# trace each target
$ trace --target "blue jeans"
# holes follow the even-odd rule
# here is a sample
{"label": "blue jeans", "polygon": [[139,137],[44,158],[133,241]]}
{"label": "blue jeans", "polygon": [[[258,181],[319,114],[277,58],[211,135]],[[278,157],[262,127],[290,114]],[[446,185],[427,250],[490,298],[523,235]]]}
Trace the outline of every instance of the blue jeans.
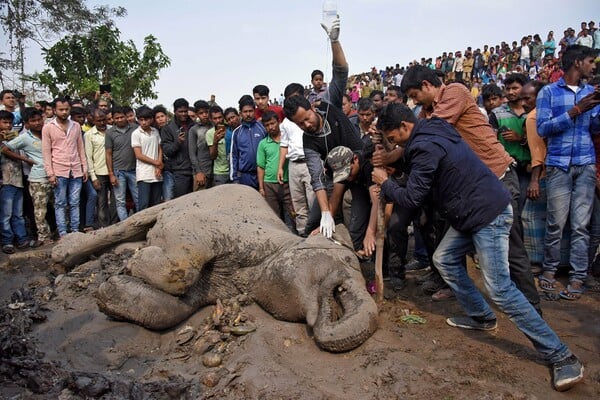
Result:
{"label": "blue jeans", "polygon": [[595,193],[594,198],[593,213],[590,222],[590,232],[589,255],[589,264],[588,269],[591,270],[592,263],[593,263],[596,257],[596,253],[600,244],[600,197]]}
{"label": "blue jeans", "polygon": [[1,204],[0,209],[0,219],[2,223],[2,245],[6,245],[13,244],[15,237],[18,244],[27,240],[27,235],[23,215],[23,189],[12,185],[3,185],[0,189],[0,200]]}
{"label": "blue jeans", "polygon": [[[85,202],[83,209],[84,215],[84,227],[90,227],[94,225],[94,220],[98,195],[90,179],[89,179],[82,185],[84,186]],[[80,207],[80,213],[82,211]]]}
{"label": "blue jeans", "polygon": [[567,172],[555,167],[548,167],[546,181],[547,207],[546,232],[544,242],[544,259],[543,268],[545,272],[556,273],[560,262],[560,243],[567,220],[569,220],[571,229],[570,265],[572,269],[570,273],[570,280],[583,282],[587,275],[589,260],[589,237],[588,226],[593,210],[596,176],[596,170],[595,165],[586,165],[584,166],[570,166]]}
{"label": "blue jeans", "polygon": [[126,219],[128,215],[126,205],[126,198],[127,190],[128,188],[134,202],[136,210],[138,209],[138,195],[136,178],[136,174],[135,170],[116,170],[114,173],[118,181],[118,186],[113,188],[114,192],[117,211],[120,222]]}
{"label": "blue jeans", "polygon": [[80,212],[79,207],[82,185],[82,177],[76,178],[57,177],[57,184],[54,188],[55,202],[55,211],[57,227],[58,232],[61,237],[70,232],[67,227],[66,214],[67,206],[69,206],[69,211],[71,232],[75,232],[79,230]]}
{"label": "blue jeans", "polygon": [[174,198],[174,188],[175,184],[174,177],[173,173],[169,171],[163,171],[162,195],[164,201],[170,200]]}
{"label": "blue jeans", "polygon": [[509,205],[492,222],[474,234],[462,233],[451,227],[443,238],[433,256],[433,262],[443,278],[456,295],[458,301],[468,316],[488,320],[497,318],[494,313],[468,275],[465,264],[465,255],[474,249],[479,257],[483,281],[491,299],[530,340],[546,361],[552,363],[563,360],[571,354],[567,347],[541,317],[532,305],[510,279],[508,257],[509,234],[513,220],[513,208]]}
{"label": "blue jeans", "polygon": [[162,188],[162,182],[147,182],[139,181],[138,184],[138,191],[139,211],[140,211],[158,204],[160,203]]}

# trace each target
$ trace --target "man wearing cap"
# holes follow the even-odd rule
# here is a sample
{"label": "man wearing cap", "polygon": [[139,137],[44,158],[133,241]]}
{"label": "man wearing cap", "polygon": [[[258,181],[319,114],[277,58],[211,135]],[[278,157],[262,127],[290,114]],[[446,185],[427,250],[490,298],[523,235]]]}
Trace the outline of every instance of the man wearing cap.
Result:
{"label": "man wearing cap", "polygon": [[348,226],[355,250],[362,248],[366,256],[370,256],[375,251],[375,241],[377,210],[377,194],[374,192],[377,186],[373,184],[371,177],[373,166],[360,152],[356,152],[345,146],[337,146],[328,153],[326,161],[332,173],[334,186],[329,203],[331,214],[335,215],[341,204],[345,191],[350,188],[352,192],[351,217]]}

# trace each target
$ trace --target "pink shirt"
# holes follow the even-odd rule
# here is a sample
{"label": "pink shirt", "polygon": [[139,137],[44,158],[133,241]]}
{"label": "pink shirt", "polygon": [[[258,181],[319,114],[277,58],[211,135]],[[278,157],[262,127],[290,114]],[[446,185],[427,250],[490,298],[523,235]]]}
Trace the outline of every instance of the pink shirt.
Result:
{"label": "pink shirt", "polygon": [[55,119],[43,126],[42,133],[42,154],[45,169],[49,177],[54,176],[64,177],[68,178],[71,172],[72,177],[81,177],[87,174],[87,166],[81,129],[80,125],[76,122],[69,120],[66,133]]}

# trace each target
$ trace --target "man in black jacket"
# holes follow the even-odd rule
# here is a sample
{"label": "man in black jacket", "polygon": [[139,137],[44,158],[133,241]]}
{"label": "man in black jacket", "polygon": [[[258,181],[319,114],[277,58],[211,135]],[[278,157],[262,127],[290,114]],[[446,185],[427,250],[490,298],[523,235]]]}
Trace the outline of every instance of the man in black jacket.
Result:
{"label": "man in black jacket", "polygon": [[174,101],[174,109],[175,117],[165,126],[160,130],[161,144],[165,160],[164,178],[163,185],[167,186],[163,190],[164,200],[169,200],[191,192],[193,183],[192,166],[189,154],[189,143],[188,132],[195,122],[190,119],[188,114],[189,104],[186,99],[181,98]]}
{"label": "man in black jacket", "polygon": [[447,318],[447,324],[463,329],[492,330],[497,327],[495,314],[467,274],[464,256],[470,251],[475,250],[479,256],[482,276],[491,299],[532,342],[535,347],[552,366],[554,375],[553,382],[556,390],[564,391],[583,379],[583,366],[541,317],[510,279],[508,261],[508,240],[513,218],[510,194],[500,181],[461,138],[457,131],[445,121],[436,117],[418,121],[410,109],[404,105],[390,104],[381,111],[377,125],[391,142],[405,147],[404,155],[407,167],[408,179],[406,187],[402,187],[387,177],[387,171],[376,167],[373,172],[373,181],[381,186],[381,194],[408,209],[417,209],[428,199],[436,205],[440,213],[451,225],[433,255],[434,264],[452,290],[468,316]]}

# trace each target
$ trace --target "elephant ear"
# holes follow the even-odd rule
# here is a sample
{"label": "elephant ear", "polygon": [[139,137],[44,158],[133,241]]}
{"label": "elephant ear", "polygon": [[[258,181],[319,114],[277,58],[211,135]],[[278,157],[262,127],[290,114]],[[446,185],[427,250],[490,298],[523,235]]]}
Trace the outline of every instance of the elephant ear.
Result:
{"label": "elephant ear", "polygon": [[337,224],[334,232],[332,238],[344,246],[350,249],[353,249],[353,243],[350,235],[348,230],[344,224]]}

